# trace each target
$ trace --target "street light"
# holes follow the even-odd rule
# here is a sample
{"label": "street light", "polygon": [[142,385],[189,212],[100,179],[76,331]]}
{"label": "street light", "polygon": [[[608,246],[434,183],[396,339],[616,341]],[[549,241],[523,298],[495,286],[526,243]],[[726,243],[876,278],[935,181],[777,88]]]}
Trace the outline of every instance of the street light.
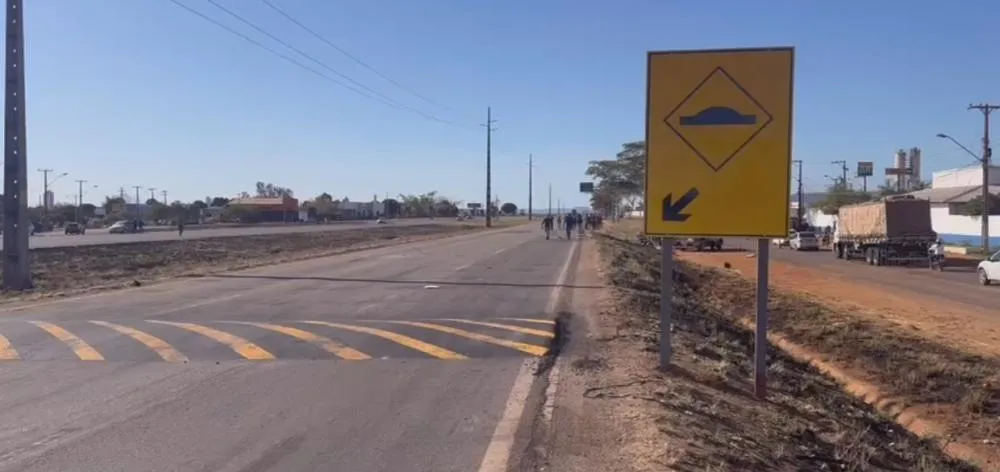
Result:
{"label": "street light", "polygon": [[989,186],[990,156],[987,154],[980,156],[976,154],[949,135],[944,133],[938,133],[936,137],[949,140],[963,150],[982,165],[982,183],[981,187],[982,209],[980,217],[981,221],[981,242],[984,253],[989,253],[989,237],[990,197]]}

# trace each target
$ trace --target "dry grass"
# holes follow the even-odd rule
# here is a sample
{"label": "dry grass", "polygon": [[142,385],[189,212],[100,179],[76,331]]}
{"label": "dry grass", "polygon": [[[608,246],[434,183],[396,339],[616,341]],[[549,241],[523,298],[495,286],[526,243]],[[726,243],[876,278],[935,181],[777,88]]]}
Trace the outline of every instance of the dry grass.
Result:
{"label": "dry grass", "polygon": [[36,289],[28,294],[8,294],[7,299],[71,294],[98,289],[120,288],[178,276],[239,269],[312,258],[481,230],[480,225],[440,225],[429,224],[409,226],[382,226],[360,229],[182,240],[36,249],[30,252],[32,272]]}
{"label": "dry grass", "polygon": [[[592,388],[586,394],[591,398],[626,398],[643,400],[660,410],[660,431],[671,438],[663,441],[683,446],[664,451],[659,463],[677,470],[704,471],[788,471],[809,470],[850,471],[959,471],[978,470],[974,466],[948,458],[935,444],[922,440],[875,412],[870,406],[844,392],[840,386],[812,368],[775,349],[770,356],[768,401],[760,402],[750,395],[754,336],[739,323],[745,307],[753,307],[753,287],[745,278],[680,262],[675,274],[674,322],[672,333],[674,348],[674,368],[664,375],[653,370],[624,382]],[[877,346],[884,342],[905,343],[904,338],[880,338],[871,333],[859,333],[857,340],[849,336],[870,327],[836,322],[818,305],[778,294],[773,307],[774,327],[813,347],[812,337],[825,339],[822,348],[840,346],[844,355],[888,369],[898,369],[900,391],[917,388],[932,370],[952,380],[935,383],[925,394],[936,399],[961,399],[971,406],[984,389],[955,387],[956,383],[974,384],[977,368],[946,362],[947,356],[920,344],[898,349]],[[634,237],[620,238],[613,235],[598,235],[607,275],[616,297],[617,334],[601,341],[608,343],[626,343],[633,349],[644,349],[654,366],[658,340],[659,279],[658,250],[638,243]],[[864,360],[882,355],[878,361]]]}

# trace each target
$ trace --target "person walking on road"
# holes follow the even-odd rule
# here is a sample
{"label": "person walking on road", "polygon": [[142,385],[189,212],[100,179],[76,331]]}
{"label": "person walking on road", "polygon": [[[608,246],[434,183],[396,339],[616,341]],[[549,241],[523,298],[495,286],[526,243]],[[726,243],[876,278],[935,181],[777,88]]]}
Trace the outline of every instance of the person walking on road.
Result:
{"label": "person walking on road", "polygon": [[184,223],[182,220],[178,220],[177,224],[178,234],[179,236],[183,236],[184,228]]}
{"label": "person walking on road", "polygon": [[545,233],[545,239],[548,240],[550,239],[550,234],[553,229],[553,217],[550,215],[546,215],[548,216],[544,217],[541,223],[543,229]]}
{"label": "person walking on road", "polygon": [[572,240],[573,230],[578,223],[577,215],[576,210],[572,210],[572,212],[566,215],[565,220],[565,228],[567,240]]}

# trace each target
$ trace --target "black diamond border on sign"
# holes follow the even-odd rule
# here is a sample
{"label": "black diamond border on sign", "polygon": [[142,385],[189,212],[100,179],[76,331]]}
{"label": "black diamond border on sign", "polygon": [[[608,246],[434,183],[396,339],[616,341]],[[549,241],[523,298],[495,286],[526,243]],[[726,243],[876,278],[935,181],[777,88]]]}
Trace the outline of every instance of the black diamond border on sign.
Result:
{"label": "black diamond border on sign", "polygon": [[[712,70],[662,121],[693,151],[711,168],[716,172],[720,171],[723,167],[727,164],[748,144],[773,121],[773,116],[737,81],[722,67],[720,66]],[[724,160],[718,167],[714,166],[709,160],[670,123],[670,118],[682,108],[687,101],[693,97],[709,79],[710,79],[717,73],[721,73],[747,97],[757,106],[759,110],[765,114],[767,118],[766,122],[761,126],[742,144],[728,156]]]}

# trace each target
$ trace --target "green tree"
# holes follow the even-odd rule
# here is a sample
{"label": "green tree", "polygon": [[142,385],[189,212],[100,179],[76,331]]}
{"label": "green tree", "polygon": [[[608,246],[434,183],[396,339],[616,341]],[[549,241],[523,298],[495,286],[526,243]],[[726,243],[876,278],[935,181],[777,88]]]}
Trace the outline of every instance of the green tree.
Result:
{"label": "green tree", "polygon": [[[981,217],[984,213],[983,199],[981,195],[974,198],[962,206],[961,212],[967,215],[977,217]],[[989,209],[988,215],[993,216],[1000,215],[1000,196],[990,194]]]}
{"label": "green tree", "polygon": [[840,207],[872,200],[872,194],[847,187],[842,181],[828,187],[825,198],[818,204],[818,208],[825,214],[832,215],[837,213]]}
{"label": "green tree", "polygon": [[288,197],[292,197],[293,193],[290,189],[269,183],[258,181],[255,185],[255,192],[257,197],[269,198]]}
{"label": "green tree", "polygon": [[107,196],[103,206],[107,214],[115,213],[116,210],[120,211],[124,208],[125,200],[120,197],[115,197]]}
{"label": "green tree", "polygon": [[501,210],[504,214],[513,215],[517,213],[518,209],[517,205],[510,202],[508,202],[501,205]]}
{"label": "green tree", "polygon": [[887,180],[885,183],[878,186],[877,194],[882,197],[905,194],[915,191],[923,190],[931,187],[931,183],[928,181],[921,181],[907,190],[900,190],[897,185]]}
{"label": "green tree", "polygon": [[[229,204],[230,199],[223,197],[212,197],[209,204],[212,207],[223,207]],[[206,197],[206,201],[210,201],[207,199]]]}
{"label": "green tree", "polygon": [[399,201],[391,198],[383,199],[383,205],[386,216],[392,218],[399,217],[401,209],[401,205]]}
{"label": "green tree", "polygon": [[641,204],[644,191],[645,167],[645,141],[635,141],[622,144],[622,151],[617,153],[614,159],[590,161],[585,174],[595,180],[595,189],[591,196],[591,204],[595,209],[610,210],[623,202],[631,208]]}

